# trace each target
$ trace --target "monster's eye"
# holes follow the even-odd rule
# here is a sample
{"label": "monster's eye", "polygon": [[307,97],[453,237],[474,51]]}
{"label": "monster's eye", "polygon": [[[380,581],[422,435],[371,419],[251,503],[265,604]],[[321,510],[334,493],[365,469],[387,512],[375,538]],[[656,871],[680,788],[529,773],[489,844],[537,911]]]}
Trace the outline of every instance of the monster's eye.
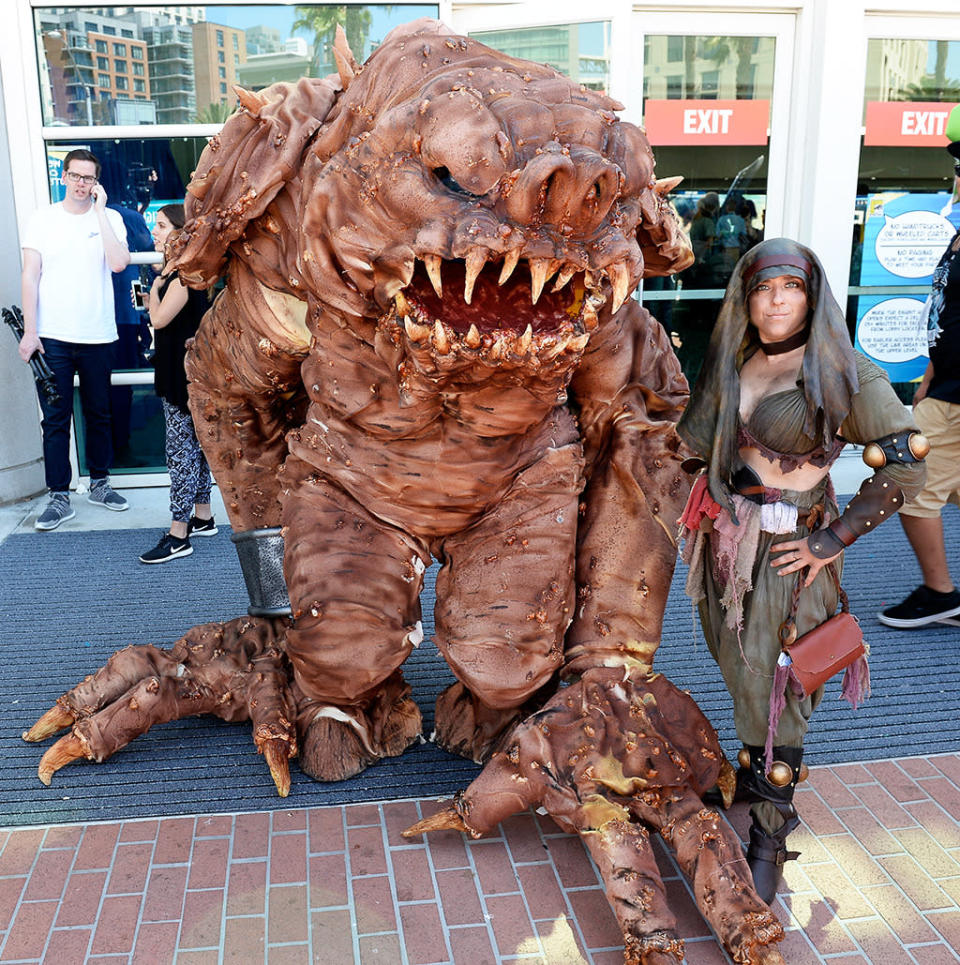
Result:
{"label": "monster's eye", "polygon": [[452,176],[446,167],[441,166],[433,169],[432,173],[447,189],[456,194],[468,197],[477,197],[473,193],[460,185]]}

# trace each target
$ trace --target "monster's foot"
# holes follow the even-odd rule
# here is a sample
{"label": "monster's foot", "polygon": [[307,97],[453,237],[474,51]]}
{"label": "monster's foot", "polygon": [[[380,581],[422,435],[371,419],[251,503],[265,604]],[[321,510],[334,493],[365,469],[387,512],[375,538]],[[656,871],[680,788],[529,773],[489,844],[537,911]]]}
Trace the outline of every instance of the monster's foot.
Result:
{"label": "monster's foot", "polygon": [[717,812],[704,806],[698,794],[716,784],[723,760],[715,732],[693,701],[660,675],[626,667],[590,668],[512,730],[470,787],[456,798],[452,807],[409,830],[413,833],[451,827],[479,836],[513,813],[541,804],[563,829],[578,833],[597,864],[625,939],[625,962],[637,965],[675,965],[682,957],[682,944],[649,839],[650,828],[656,828],[675,849],[679,863],[690,880],[700,910],[736,962],[770,965],[783,961],[772,946],[783,937],[782,927],[755,891],[738,837]]}
{"label": "monster's foot", "polygon": [[521,714],[518,708],[500,710],[486,706],[463,683],[455,682],[438,697],[436,707],[435,742],[448,751],[479,763],[486,762],[505,732],[519,720]]}
{"label": "monster's foot", "polygon": [[421,736],[422,716],[400,671],[396,671],[373,692],[360,706],[342,707],[302,698],[298,715],[298,729],[303,736],[299,760],[301,769],[315,779],[322,781],[339,781],[354,776],[381,758],[398,756]]}
{"label": "monster's foot", "polygon": [[43,755],[37,773],[42,783],[49,785],[53,774],[70,762],[82,758],[101,762],[155,725],[208,712],[228,721],[250,720],[254,726],[254,741],[259,751],[264,754],[281,797],[290,789],[289,760],[297,751],[289,668],[281,647],[287,621],[244,617],[224,624],[209,624],[193,628],[169,650],[148,645],[129,647],[112,655],[103,667],[60,698],[22,737],[29,741],[39,741],[68,726],[73,728]]}
{"label": "monster's foot", "polygon": [[629,935],[625,938],[624,965],[676,965],[684,961],[684,942],[674,934],[669,932],[660,932],[640,937]]}

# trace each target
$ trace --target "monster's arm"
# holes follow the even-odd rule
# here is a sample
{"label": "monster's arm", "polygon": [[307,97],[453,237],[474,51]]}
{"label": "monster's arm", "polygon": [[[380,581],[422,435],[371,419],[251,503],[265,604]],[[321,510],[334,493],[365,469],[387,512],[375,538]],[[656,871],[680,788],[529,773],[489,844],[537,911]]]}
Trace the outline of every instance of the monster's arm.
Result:
{"label": "monster's arm", "polygon": [[680,467],[685,454],[674,427],[688,396],[688,386],[663,328],[638,304],[630,299],[612,319],[602,318],[570,389],[578,410],[585,450],[588,481],[582,499],[576,563],[577,608],[566,638],[566,674],[579,674],[591,667],[628,665],[649,668],[660,639],[663,615],[676,557],[676,524],[690,489],[690,478]]}

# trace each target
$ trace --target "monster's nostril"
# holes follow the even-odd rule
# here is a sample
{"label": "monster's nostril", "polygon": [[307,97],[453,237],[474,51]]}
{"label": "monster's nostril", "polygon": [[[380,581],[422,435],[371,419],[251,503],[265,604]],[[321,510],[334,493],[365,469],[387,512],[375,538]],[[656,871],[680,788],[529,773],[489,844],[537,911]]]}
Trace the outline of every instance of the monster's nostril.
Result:
{"label": "monster's nostril", "polygon": [[443,166],[432,169],[433,175],[449,190],[457,194],[473,197],[472,193],[458,183],[452,176],[448,168]]}

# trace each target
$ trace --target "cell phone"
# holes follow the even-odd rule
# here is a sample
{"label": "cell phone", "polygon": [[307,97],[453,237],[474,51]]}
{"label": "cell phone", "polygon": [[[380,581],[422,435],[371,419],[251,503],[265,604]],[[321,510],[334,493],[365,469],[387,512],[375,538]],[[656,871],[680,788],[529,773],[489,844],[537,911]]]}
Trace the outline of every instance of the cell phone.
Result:
{"label": "cell phone", "polygon": [[145,300],[145,295],[142,283],[138,280],[133,280],[131,284],[132,297],[134,306],[139,310],[146,310],[147,306]]}

